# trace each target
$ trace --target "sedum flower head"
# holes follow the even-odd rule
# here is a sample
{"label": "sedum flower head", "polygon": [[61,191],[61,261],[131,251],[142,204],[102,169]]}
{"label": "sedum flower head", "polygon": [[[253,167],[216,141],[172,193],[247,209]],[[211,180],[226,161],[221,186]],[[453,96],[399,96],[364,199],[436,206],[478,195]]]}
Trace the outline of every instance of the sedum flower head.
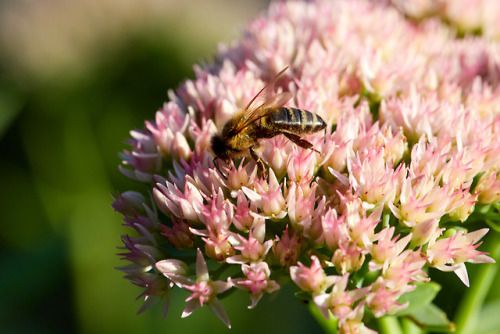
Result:
{"label": "sedum flower head", "polygon": [[[123,237],[123,259],[130,263],[120,268],[133,283],[144,288],[144,309],[159,299],[167,310],[170,290],[177,287],[189,293],[183,317],[206,305],[229,327],[229,319],[218,296],[227,291],[242,290],[249,294],[252,309],[265,295],[280,289],[281,282],[290,282],[327,317],[335,316],[340,332],[372,331],[363,324],[366,318],[394,314],[408,306],[397,299],[416,288],[417,284],[430,281],[425,268],[452,271],[468,286],[466,263],[486,263],[494,261],[478,248],[487,230],[474,223],[476,215],[483,214],[500,200],[500,60],[493,27],[482,37],[470,38],[464,33],[485,22],[471,6],[465,13],[452,1],[440,1],[441,7],[430,1],[318,1],[273,3],[267,13],[248,24],[243,38],[229,46],[221,46],[212,65],[195,66],[195,77],[169,93],[170,99],[141,130],[131,131],[130,148],[122,153],[121,173],[147,186],[145,193],[125,192],[117,195],[112,207],[123,215],[125,223],[134,232]],[[275,84],[275,92],[288,91],[294,94],[288,105],[315,113],[327,122],[326,130],[303,136],[318,152],[302,148],[281,135],[261,141],[257,153],[267,169],[261,173],[250,155],[231,159],[230,163],[215,166],[210,137],[246,105],[259,90],[286,66],[291,66]],[[409,22],[408,17],[417,17],[419,22]]]}

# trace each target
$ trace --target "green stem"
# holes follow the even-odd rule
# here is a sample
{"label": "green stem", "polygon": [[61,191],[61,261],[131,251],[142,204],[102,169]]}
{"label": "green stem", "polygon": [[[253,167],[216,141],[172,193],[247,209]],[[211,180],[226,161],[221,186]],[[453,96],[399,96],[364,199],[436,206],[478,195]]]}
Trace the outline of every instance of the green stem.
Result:
{"label": "green stem", "polygon": [[377,321],[377,325],[379,333],[396,334],[402,334],[402,331],[397,317],[391,316],[383,316],[385,317],[378,318]]}
{"label": "green stem", "polygon": [[421,334],[424,332],[415,324],[416,323],[405,317],[403,317],[399,320],[401,320],[401,325],[403,333],[408,334]]}
{"label": "green stem", "polygon": [[323,329],[326,334],[337,334],[338,320],[330,314],[330,319],[326,319],[325,317],[320,311],[315,304],[311,301],[309,301],[308,306],[308,308],[311,314],[318,323]]}
{"label": "green stem", "polygon": [[382,224],[383,222],[382,226],[385,227],[389,226],[390,224],[391,213],[389,212],[387,212],[383,214],[383,219]]}
{"label": "green stem", "polygon": [[[477,323],[478,317],[485,299],[496,275],[498,268],[498,264],[482,264],[477,270],[477,275],[471,283],[471,287],[467,291],[460,304],[455,316],[456,332],[457,334],[464,333],[473,333]],[[487,251],[489,251],[491,257],[497,262],[500,260],[500,234],[490,230],[491,236],[486,244],[488,244]]]}

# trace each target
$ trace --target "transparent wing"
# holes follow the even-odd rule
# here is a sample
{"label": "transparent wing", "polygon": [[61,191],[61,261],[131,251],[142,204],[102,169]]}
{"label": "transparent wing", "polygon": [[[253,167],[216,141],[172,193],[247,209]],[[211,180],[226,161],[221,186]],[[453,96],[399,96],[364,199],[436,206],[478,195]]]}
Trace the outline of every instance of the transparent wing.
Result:
{"label": "transparent wing", "polygon": [[265,108],[272,107],[277,108],[281,107],[289,101],[293,96],[294,95],[290,92],[284,92],[276,94],[267,100],[263,102],[260,106],[257,107],[257,109],[267,109]]}
{"label": "transparent wing", "polygon": [[[284,92],[277,94],[274,93],[274,85],[276,82],[289,67],[286,67],[281,71],[260,91],[256,95],[249,103],[245,109],[244,118],[240,123],[236,130],[236,131],[240,131],[257,120],[267,115],[273,111],[273,110],[268,107],[278,108],[282,106],[292,98],[293,94],[290,92]],[[253,107],[254,104],[258,104],[258,101],[264,101],[259,105]]]}
{"label": "transparent wing", "polygon": [[257,101],[262,100],[266,101],[271,99],[271,98],[274,94],[274,86],[277,81],[282,77],[284,73],[288,68],[288,66],[282,70],[263,88],[256,94],[248,104],[245,109],[246,110],[254,110],[259,108],[257,107],[251,108],[252,104],[257,103]]}
{"label": "transparent wing", "polygon": [[237,131],[241,131],[245,127],[261,118],[266,116],[271,113],[277,108],[281,107],[288,101],[289,101],[293,94],[289,92],[283,92],[273,97],[269,100],[265,102],[254,110],[248,111],[244,121],[238,127]]}

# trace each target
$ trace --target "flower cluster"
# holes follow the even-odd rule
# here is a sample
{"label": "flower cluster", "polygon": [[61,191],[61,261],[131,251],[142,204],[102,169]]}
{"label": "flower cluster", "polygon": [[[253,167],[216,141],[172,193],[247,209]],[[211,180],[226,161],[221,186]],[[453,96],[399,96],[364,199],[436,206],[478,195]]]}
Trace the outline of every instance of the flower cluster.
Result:
{"label": "flower cluster", "polygon": [[[116,196],[113,208],[123,214],[126,225],[135,230],[134,236],[123,236],[123,259],[131,263],[121,268],[133,283],[145,288],[143,311],[155,301],[162,300],[167,311],[170,290],[176,286],[190,292],[183,318],[205,304],[227,325],[229,321],[218,295],[238,288],[249,293],[251,307],[255,307],[263,295],[278,290],[287,277],[327,317],[336,316],[341,332],[355,332],[364,327],[363,318],[394,314],[408,306],[397,299],[429,279],[426,267],[453,272],[468,286],[465,262],[493,262],[491,258],[477,249],[487,230],[471,219],[479,209],[500,201],[500,46],[491,36],[475,37],[460,36],[435,15],[419,15],[419,21],[409,21],[395,1],[318,1],[273,3],[268,12],[249,24],[243,38],[230,46],[221,46],[213,64],[195,67],[196,78],[184,82],[142,130],[132,131],[131,148],[123,153],[121,173],[150,187],[147,195],[128,191]],[[267,170],[261,174],[251,156],[234,160],[220,171],[214,166],[210,138],[285,66],[291,66],[276,84],[276,91],[291,91],[294,97],[288,104],[320,115],[328,125],[324,131],[305,137],[320,153],[298,147],[283,136],[262,140],[258,153]],[[428,1],[408,1],[414,6],[430,6]]]}

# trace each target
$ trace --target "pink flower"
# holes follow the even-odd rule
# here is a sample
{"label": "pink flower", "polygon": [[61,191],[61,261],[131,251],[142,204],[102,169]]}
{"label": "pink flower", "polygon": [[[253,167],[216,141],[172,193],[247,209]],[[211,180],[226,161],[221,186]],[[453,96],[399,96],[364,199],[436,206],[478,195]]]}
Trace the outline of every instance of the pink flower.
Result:
{"label": "pink flower", "polygon": [[[316,187],[313,185],[312,189],[307,189],[308,193],[304,194],[303,188],[299,186],[296,182],[293,182],[288,190],[287,198],[286,198],[288,206],[288,215],[291,225],[294,229],[305,230],[305,234],[309,230],[312,223],[316,202],[315,196],[316,192]],[[309,185],[309,182],[305,183]]]}
{"label": "pink flower", "polygon": [[159,261],[155,264],[155,268],[166,277],[174,280],[178,280],[183,279],[188,273],[188,266],[183,262],[179,260],[173,259],[163,260]]}
{"label": "pink flower", "polygon": [[144,196],[140,193],[133,191],[127,191],[121,194],[119,194],[117,198],[113,196],[114,200],[112,206],[114,210],[119,212],[123,214],[124,216],[128,216],[132,215],[137,211],[141,212],[143,209],[143,203],[146,201]]}
{"label": "pink flower", "polygon": [[[197,280],[196,281],[178,274],[173,275],[168,272],[163,272],[165,276],[166,276],[183,288],[192,292],[192,293],[186,300],[187,304],[182,314],[183,318],[188,316],[196,309],[201,306],[207,305],[214,314],[221,319],[226,326],[231,327],[228,317],[222,305],[216,296],[219,294],[224,292],[232,287],[232,284],[229,279],[226,282],[222,281],[213,281],[209,278],[209,274],[205,260],[200,250],[197,250],[196,271]],[[160,270],[164,270],[165,266],[162,262],[158,265]]]}
{"label": "pink flower", "polygon": [[438,15],[438,14],[446,4],[446,2],[441,0],[436,1],[434,0],[390,0],[400,11],[413,18],[420,19],[433,15]]}
{"label": "pink flower", "polygon": [[224,230],[228,229],[230,227],[233,216],[234,209],[232,205],[227,202],[221,188],[220,187],[217,193],[214,188],[212,195],[207,204],[202,207],[200,215],[200,220],[205,224],[206,228],[213,231]]}
{"label": "pink flower", "polygon": [[287,213],[284,211],[286,202],[283,194],[282,185],[278,181],[272,169],[271,169],[268,177],[269,181],[267,182],[261,179],[260,182],[255,182],[255,191],[248,188],[243,188],[245,195],[252,200],[256,201],[263,214],[268,217],[278,218],[283,218]]}
{"label": "pink flower", "polygon": [[142,277],[136,277],[133,282],[134,285],[145,288],[145,290],[136,298],[138,299],[144,296],[144,302],[136,313],[139,314],[143,312],[157,303],[160,302],[162,303],[162,308],[163,318],[167,314],[170,302],[170,292],[173,285],[171,281],[164,278],[160,278],[156,275],[145,275]]}
{"label": "pink flower", "polygon": [[368,293],[369,287],[358,289],[353,289],[351,290],[347,289],[349,274],[346,274],[342,276],[328,276],[329,283],[332,287],[331,292],[319,294],[313,297],[313,299],[318,308],[327,319],[329,318],[329,312],[339,319],[340,323],[342,323],[353,316],[353,304]]}
{"label": "pink flower", "polygon": [[355,272],[361,268],[365,260],[365,255],[366,251],[357,247],[355,243],[348,246],[340,244],[338,249],[336,249],[332,257],[331,261],[332,263],[340,274],[344,274],[348,272]]}
{"label": "pink flower", "polygon": [[155,142],[164,155],[174,154],[175,156],[182,157],[185,161],[189,158],[191,151],[184,135],[190,120],[189,114],[186,114],[176,102],[169,102],[164,104],[163,108],[156,113],[156,119],[154,123],[150,122],[146,122],[147,129],[151,132]]}
{"label": "pink flower", "polygon": [[479,240],[487,233],[488,229],[482,229],[470,233],[466,233],[462,230],[457,231],[452,236],[440,239],[430,244],[426,252],[430,265],[444,271],[454,271],[466,286],[469,286],[468,275],[463,262],[486,263],[492,263],[495,261],[483,253],[475,249],[480,245]]}
{"label": "pink flower", "polygon": [[[142,182],[150,182],[152,178],[153,174],[157,173],[161,168],[162,162],[162,157],[151,135],[146,131],[142,132],[136,131],[130,131],[132,138],[129,143],[132,147],[132,151],[126,151],[120,155],[123,160],[123,166],[119,166],[120,171],[128,178]],[[129,165],[132,169],[123,167]]]}
{"label": "pink flower", "polygon": [[194,247],[194,236],[189,229],[189,225],[185,223],[181,220],[172,220],[172,227],[161,225],[160,226],[164,232],[162,233],[168,240],[170,244],[174,247],[178,249],[185,249]]}
{"label": "pink flower", "polygon": [[385,283],[382,277],[380,277],[371,285],[371,292],[366,296],[367,305],[372,311],[376,317],[380,317],[386,314],[393,314],[407,307],[409,303],[401,304],[396,301],[402,293],[399,291],[392,290],[387,288]]}
{"label": "pink flower", "polygon": [[205,242],[205,251],[206,255],[218,262],[226,261],[227,258],[231,257],[235,254],[235,250],[233,244],[230,239],[232,235],[229,231],[225,230],[219,230],[214,231],[211,229],[209,229],[207,235],[201,239]]}
{"label": "pink flower", "polygon": [[401,182],[401,191],[399,197],[399,202],[395,205],[391,203],[389,206],[392,212],[400,221],[404,226],[412,227],[421,222],[441,217],[445,214],[449,212],[448,207],[454,198],[449,195],[454,190],[449,187],[439,187],[436,183],[435,179],[424,174],[412,178],[410,173],[409,177]]}
{"label": "pink flower", "polygon": [[294,266],[290,267],[290,276],[292,279],[302,290],[310,292],[313,294],[318,294],[324,291],[329,287],[335,282],[336,278],[331,277],[327,277],[321,266],[319,261],[316,256],[311,256],[312,262],[310,269],[306,266],[299,262],[298,266]]}
{"label": "pink flower", "polygon": [[377,243],[374,243],[370,248],[370,254],[372,255],[372,259],[370,262],[370,270],[377,270],[381,268],[387,268],[391,261],[395,258],[404,250],[406,246],[409,242],[411,238],[411,233],[401,239],[399,235],[393,237],[394,231],[394,227],[390,227],[382,230],[376,236]]}
{"label": "pink flower", "polygon": [[339,320],[339,333],[346,333],[355,334],[359,333],[376,334],[377,332],[373,330],[366,326],[363,322],[364,311],[366,303],[363,301],[358,303],[356,307],[343,319]]}
{"label": "pink flower", "polygon": [[317,163],[317,153],[313,151],[309,150],[299,149],[294,148],[293,152],[289,156],[287,164],[287,174],[290,179],[300,183],[301,180],[309,180],[313,177]]}
{"label": "pink flower", "polygon": [[332,250],[338,248],[342,244],[347,244],[350,239],[347,223],[346,225],[345,220],[345,216],[337,217],[337,212],[333,209],[329,209],[322,217],[321,221],[324,238],[327,247]]}
{"label": "pink flower", "polygon": [[360,157],[364,159],[369,157],[373,152],[379,150],[383,153],[383,157],[391,167],[397,165],[403,157],[403,155],[408,149],[406,139],[401,130],[397,131],[392,130],[388,123],[383,124],[382,126],[376,121],[371,127],[367,128],[362,124],[360,128],[360,134],[354,139],[352,148],[356,151],[360,153]]}
{"label": "pink flower", "polygon": [[374,209],[368,217],[366,217],[366,210],[362,216],[354,218],[354,213],[348,221],[349,235],[351,240],[355,241],[356,245],[365,248],[369,247],[376,238],[375,231],[376,226],[380,223],[380,217],[383,210],[383,206],[378,206],[375,210]]}
{"label": "pink flower", "polygon": [[268,240],[264,242],[253,237],[251,230],[247,239],[238,234],[238,236],[241,242],[241,246],[235,246],[235,249],[240,251],[242,255],[237,255],[226,259],[226,262],[231,263],[254,263],[263,260],[267,253],[270,249],[273,243],[273,240]]}
{"label": "pink flower", "polygon": [[227,175],[227,185],[229,189],[232,189],[232,193],[233,197],[237,197],[234,195],[237,194],[237,190],[241,189],[244,185],[246,187],[251,187],[253,181],[256,177],[257,169],[255,165],[253,168],[250,168],[252,164],[247,164],[243,167],[244,160],[243,158],[240,164],[237,169],[233,166],[228,170]]}
{"label": "pink flower", "polygon": [[442,228],[439,228],[439,219],[431,219],[426,221],[420,222],[412,227],[412,236],[410,246],[411,249],[414,249],[416,247],[425,245],[427,243],[433,243],[442,233],[446,229]]}
{"label": "pink flower", "polygon": [[266,161],[268,165],[274,172],[278,179],[282,179],[286,175],[287,161],[290,150],[289,146],[289,142],[286,138],[280,137],[275,137],[269,140],[271,145],[267,145],[262,153],[262,158]]}
{"label": "pink flower", "polygon": [[297,263],[301,248],[301,238],[297,234],[295,230],[291,236],[288,226],[284,230],[282,237],[276,237],[276,241],[273,245],[273,252],[275,256],[279,261],[282,266],[287,267]]}
{"label": "pink flower", "polygon": [[483,204],[498,202],[500,199],[500,173],[493,169],[488,169],[480,178],[474,190],[475,193],[478,193],[478,201]]}
{"label": "pink flower", "polygon": [[153,189],[153,194],[158,206],[163,213],[192,221],[199,221],[202,208],[203,208],[203,197],[199,189],[193,183],[185,183],[184,192],[180,191],[177,186],[167,181],[166,185],[158,183],[156,188]]}
{"label": "pink flower", "polygon": [[[327,319],[332,314],[338,319],[338,332],[372,331],[364,322],[366,315],[381,317],[407,307],[396,300],[430,278],[425,274],[428,267],[454,272],[468,285],[465,262],[487,263],[493,260],[480,250],[480,239],[487,233],[473,222],[498,213],[492,204],[500,200],[500,59],[495,45],[489,41],[497,32],[500,6],[481,0],[475,9],[468,0],[459,2],[418,0],[402,1],[338,1],[316,0],[272,3],[268,12],[249,23],[242,38],[229,45],[220,47],[213,63],[194,67],[195,77],[181,84],[143,130],[131,131],[130,148],[122,154],[121,172],[128,177],[143,183],[143,192],[124,192],[114,198],[113,208],[124,216],[124,222],[135,234],[123,236],[122,258],[130,263],[120,268],[134,284],[144,288],[145,308],[155,300],[162,300],[166,309],[171,288],[182,288],[191,292],[183,317],[206,304],[227,326],[230,322],[217,296],[233,286],[249,294],[252,309],[264,295],[280,288],[277,282],[294,282],[300,297],[313,302]],[[310,115],[281,127],[275,125],[276,136],[258,139],[253,156],[244,146],[248,138],[258,137],[263,118],[255,120],[251,128],[240,129],[226,139],[246,149],[231,148],[229,161],[214,161],[211,138],[270,82],[249,108],[264,106],[258,112],[283,115],[265,103],[284,91],[292,94],[284,106],[302,109],[320,116],[327,125],[322,131],[304,135],[301,130]],[[314,151],[300,147],[280,132],[293,132],[312,144]],[[196,280],[188,267],[197,261]],[[468,232],[455,226],[467,222]],[[263,171],[258,168],[256,159],[264,165]],[[484,35],[469,37],[468,32]],[[272,79],[286,68],[276,81]]]}
{"label": "pink flower", "polygon": [[238,191],[237,196],[237,201],[236,205],[234,209],[233,225],[239,230],[244,232],[248,231],[255,226],[263,225],[264,221],[264,218],[257,214],[256,206],[255,202],[249,201],[245,195],[243,191]]}
{"label": "pink flower", "polygon": [[482,15],[481,7],[478,8],[477,1],[469,0],[464,0],[460,1],[454,2],[453,1],[444,6],[444,16],[452,22],[457,25],[460,30],[467,30],[471,31],[477,29],[481,26],[482,19]]}
{"label": "pink flower", "polygon": [[249,308],[254,308],[265,292],[268,293],[272,293],[280,288],[279,284],[273,280],[269,280],[270,271],[266,262],[254,262],[249,265],[245,264],[242,264],[242,271],[246,278],[233,279],[232,282],[235,287],[248,291],[252,302]]}
{"label": "pink flower", "polygon": [[412,291],[417,286],[409,283],[422,282],[430,281],[422,269],[426,263],[426,257],[422,253],[409,250],[405,250],[394,258],[388,263],[387,267],[383,269],[383,278],[385,279],[385,283],[388,288],[394,291],[399,291],[402,293]]}
{"label": "pink flower", "polygon": [[381,149],[376,151],[371,151],[362,161],[358,155],[349,165],[350,182],[363,201],[374,204],[380,204],[384,205],[394,201],[398,192],[401,178],[404,171],[401,164],[397,169],[393,169],[392,163],[388,165],[384,157],[384,151]]}

